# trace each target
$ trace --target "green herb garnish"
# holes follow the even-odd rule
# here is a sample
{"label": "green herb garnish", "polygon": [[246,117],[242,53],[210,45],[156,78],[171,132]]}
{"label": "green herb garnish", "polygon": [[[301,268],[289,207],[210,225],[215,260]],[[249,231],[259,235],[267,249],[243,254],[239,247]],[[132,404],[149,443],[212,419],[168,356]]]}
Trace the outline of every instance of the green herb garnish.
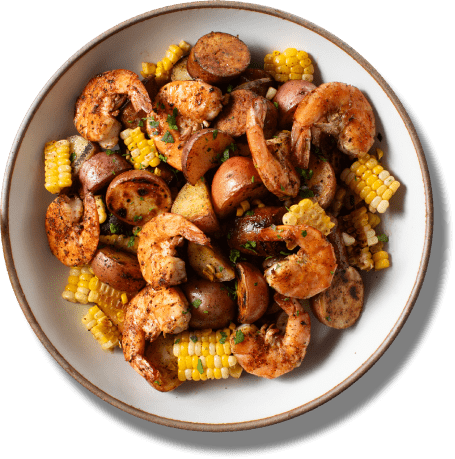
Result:
{"label": "green herb garnish", "polygon": [[172,115],[167,115],[167,122],[169,126],[170,129],[174,130],[178,130],[178,127],[176,123],[176,118],[178,113],[177,108],[174,108],[173,111]]}
{"label": "green herb garnish", "polygon": [[174,143],[174,139],[171,133],[170,133],[168,129],[162,138],[160,140],[166,143]]}
{"label": "green herb garnish", "polygon": [[389,240],[388,236],[385,234],[381,234],[377,236],[378,240],[379,241],[384,242],[388,242]]}
{"label": "green herb garnish", "polygon": [[235,335],[234,342],[236,344],[238,344],[244,341],[244,335],[242,331],[241,330],[237,330]]}
{"label": "green herb garnish", "polygon": [[197,309],[202,303],[202,300],[200,299],[196,299],[192,302],[192,306]]}

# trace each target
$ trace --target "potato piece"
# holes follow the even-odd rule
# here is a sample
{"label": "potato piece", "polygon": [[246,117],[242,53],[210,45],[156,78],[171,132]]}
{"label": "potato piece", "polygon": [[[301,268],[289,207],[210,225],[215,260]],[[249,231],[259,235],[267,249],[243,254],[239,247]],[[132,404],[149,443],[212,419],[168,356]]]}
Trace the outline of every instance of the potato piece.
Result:
{"label": "potato piece", "polygon": [[238,322],[242,324],[251,324],[264,315],[268,307],[269,301],[269,287],[261,271],[256,267],[250,263],[246,262],[240,262],[236,264],[236,269],[238,276],[237,300],[239,311]]}
{"label": "potato piece", "polygon": [[73,177],[77,176],[83,163],[88,160],[93,156],[100,151],[98,144],[89,141],[79,135],[75,135],[68,138],[70,145],[70,157],[71,161],[72,173]]}
{"label": "potato piece", "polygon": [[258,95],[265,97],[269,88],[274,86],[273,79],[270,77],[266,78],[263,78],[243,83],[233,89],[238,90],[243,89],[251,91]]}
{"label": "potato piece", "polygon": [[179,81],[194,80],[188,72],[187,67],[188,56],[184,56],[174,65],[171,71],[171,81]]}
{"label": "potato piece", "polygon": [[277,84],[270,73],[262,69],[249,67],[239,76],[238,80],[238,84],[241,84],[257,80],[266,78],[271,80],[272,84],[270,85],[276,87]]}
{"label": "potato piece", "polygon": [[193,223],[205,233],[215,233],[220,231],[219,223],[211,202],[210,192],[203,177],[196,182],[195,186],[188,183],[184,185],[178,194],[172,206],[171,211],[173,213],[181,215]]}
{"label": "potato piece", "polygon": [[234,301],[229,295],[228,289],[222,283],[215,283],[202,279],[194,279],[181,286],[191,306],[191,318],[189,324],[189,329],[212,329],[216,330],[228,326],[235,316],[236,306]]}
{"label": "potato piece", "polygon": [[233,280],[235,277],[235,272],[230,262],[217,247],[208,247],[199,245],[192,242],[188,242],[188,260],[191,266],[198,275],[213,282],[223,282]]}
{"label": "potato piece", "polygon": [[334,276],[331,286],[326,290],[318,294],[310,299],[310,306],[317,319],[322,323],[332,328],[339,329],[345,329],[353,325],[359,318],[363,307],[364,295],[364,288],[362,279],[358,271],[353,266],[346,269],[337,269]]}
{"label": "potato piece", "polygon": [[249,157],[241,157],[239,156],[230,158],[220,166],[215,175],[212,182],[212,201],[216,213],[220,218],[224,218],[234,211],[241,202],[245,200],[264,197],[268,192],[261,179],[257,170],[254,166],[253,160]]}
{"label": "potato piece", "polygon": [[188,182],[193,185],[211,168],[216,167],[220,164],[220,160],[224,150],[234,141],[230,135],[222,131],[212,128],[199,130],[189,138],[184,147],[182,153],[182,170],[185,177]]}
{"label": "potato piece", "polygon": [[283,129],[287,129],[291,127],[295,111],[300,101],[311,91],[317,87],[310,82],[303,80],[289,80],[280,86],[273,100],[278,104],[279,120],[279,127]]}
{"label": "potato piece", "polygon": [[143,225],[159,214],[170,211],[172,203],[171,193],[166,183],[159,177],[154,174],[144,170],[133,170],[120,175],[111,182],[106,193],[106,204],[109,210],[121,220],[131,225]]}
{"label": "potato piece", "polygon": [[336,177],[332,166],[330,162],[319,159],[315,154],[311,154],[308,169],[312,171],[311,179],[307,180],[307,186],[313,191],[315,199],[323,209],[326,209],[334,199],[337,187]]}
{"label": "potato piece", "polygon": [[128,292],[135,292],[140,290],[145,284],[136,255],[118,250],[110,246],[106,246],[97,251],[90,264],[94,273],[101,281],[106,283],[116,290]]}

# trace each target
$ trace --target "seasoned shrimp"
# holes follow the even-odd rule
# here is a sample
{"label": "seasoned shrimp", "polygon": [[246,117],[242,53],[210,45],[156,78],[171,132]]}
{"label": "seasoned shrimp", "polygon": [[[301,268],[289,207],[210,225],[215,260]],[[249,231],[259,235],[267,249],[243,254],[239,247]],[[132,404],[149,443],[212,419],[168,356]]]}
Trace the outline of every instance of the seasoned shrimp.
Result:
{"label": "seasoned shrimp", "polygon": [[185,239],[201,245],[210,246],[210,241],[199,228],[185,218],[179,215],[170,213],[163,213],[146,223],[139,234],[138,252],[137,253],[143,277],[154,288],[166,287],[186,282],[186,277],[185,262],[175,256],[177,247],[182,245]]}
{"label": "seasoned shrimp", "polygon": [[84,199],[83,204],[79,197],[75,196],[60,195],[50,204],[47,210],[45,221],[45,228],[50,248],[52,252],[61,262],[67,266],[80,266],[85,265],[90,262],[94,255],[98,245],[100,232],[99,219],[95,198],[91,195],[87,194]]}
{"label": "seasoned shrimp", "polygon": [[265,324],[259,329],[254,325],[241,325],[236,333],[232,334],[230,338],[231,349],[238,362],[246,372],[269,379],[275,378],[289,372],[300,365],[305,356],[310,341],[311,325],[310,316],[296,299],[283,296],[277,293],[274,295],[275,302],[287,313],[288,317],[284,335],[275,324],[269,325]]}
{"label": "seasoned shrimp", "polygon": [[144,86],[135,73],[125,69],[118,69],[105,72],[91,79],[77,100],[76,105],[74,121],[76,128],[81,135],[88,140],[98,142],[104,148],[115,147],[122,124],[114,118],[119,114],[119,109],[128,96],[136,112],[142,111],[149,113],[152,109],[150,98]]}
{"label": "seasoned shrimp", "polygon": [[299,104],[294,115],[294,121],[292,129],[292,148],[297,162],[300,167],[307,169],[308,165],[312,136],[317,137],[317,130],[333,135],[337,140],[338,148],[351,157],[360,157],[366,154],[373,144],[375,133],[375,117],[371,106],[366,98],[358,88],[342,83],[333,82],[323,84],[315,89],[304,98]]}
{"label": "seasoned shrimp", "polygon": [[160,89],[156,97],[154,110],[149,115],[149,121],[146,125],[147,132],[154,141],[159,152],[167,158],[167,163],[178,170],[182,171],[182,163],[181,159],[184,143],[194,132],[203,128],[205,123],[216,117],[222,108],[222,94],[220,89],[199,81],[176,81],[167,84]]}
{"label": "seasoned shrimp", "polygon": [[267,103],[265,99],[256,98],[247,112],[246,121],[246,132],[248,143],[254,163],[263,182],[267,189],[278,197],[284,199],[288,197],[295,197],[298,193],[300,185],[300,181],[299,176],[296,171],[290,160],[291,151],[289,138],[285,133],[281,133],[276,139],[265,140],[263,129],[265,117],[267,109]]}
{"label": "seasoned shrimp", "polygon": [[145,353],[146,343],[157,340],[161,332],[170,333],[179,333],[187,328],[191,315],[186,313],[188,309],[188,303],[182,292],[177,288],[167,288],[156,291],[149,286],[143,289],[128,303],[122,335],[122,346],[125,360],[158,391],[167,391],[177,387],[175,383],[177,378],[169,378],[162,374],[157,367],[152,364],[150,360],[146,358]]}
{"label": "seasoned shrimp", "polygon": [[265,278],[271,287],[283,295],[295,298],[304,299],[309,298],[326,289],[330,286],[337,266],[335,252],[331,243],[327,241],[320,231],[312,227],[304,225],[289,226],[283,225],[262,229],[258,234],[258,240],[267,241],[285,241],[292,246],[300,246],[299,252],[292,254],[281,260],[276,260],[264,271]]}

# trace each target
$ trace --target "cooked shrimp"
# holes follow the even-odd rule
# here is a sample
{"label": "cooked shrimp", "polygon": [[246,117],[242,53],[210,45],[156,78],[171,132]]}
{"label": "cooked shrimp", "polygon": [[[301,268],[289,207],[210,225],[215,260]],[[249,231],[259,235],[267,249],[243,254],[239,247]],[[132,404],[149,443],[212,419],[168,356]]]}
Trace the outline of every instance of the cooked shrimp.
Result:
{"label": "cooked shrimp", "polygon": [[167,158],[167,163],[178,170],[182,171],[182,164],[181,160],[184,143],[194,132],[203,128],[203,123],[211,120],[217,116],[222,107],[222,94],[220,89],[199,81],[176,81],[167,84],[160,89],[155,99],[155,108],[149,115],[150,120],[146,125],[147,132],[154,141],[159,152]]}
{"label": "cooked shrimp", "polygon": [[105,72],[91,79],[77,100],[76,105],[74,121],[76,128],[81,135],[88,140],[98,142],[104,148],[114,147],[118,142],[118,137],[122,124],[114,118],[119,114],[119,109],[128,96],[136,112],[142,110],[148,114],[152,109],[152,105],[148,93],[137,75],[129,70],[119,69]]}
{"label": "cooked shrimp", "polygon": [[91,195],[87,194],[84,199],[83,204],[80,198],[76,196],[70,197],[66,195],[60,195],[50,204],[47,210],[45,221],[45,228],[50,248],[52,252],[61,262],[67,266],[80,266],[88,264],[93,257],[98,245],[100,232],[99,219],[95,198]]}
{"label": "cooked shrimp", "polygon": [[[254,325],[241,325],[236,333],[231,334],[230,341],[231,349],[239,364],[249,373],[269,379],[275,378],[289,372],[300,365],[305,356],[310,340],[311,325],[310,316],[296,299],[283,296],[277,293],[274,295],[275,302],[287,313],[288,317],[284,335],[275,324],[269,325],[265,324],[259,329]],[[243,333],[243,340],[239,342],[242,338]]]}
{"label": "cooked shrimp", "polygon": [[185,262],[176,256],[176,248],[182,245],[185,239],[196,243],[202,245],[210,246],[210,241],[199,228],[185,218],[179,215],[170,213],[163,213],[146,223],[139,234],[138,252],[137,253],[143,277],[154,288],[166,287],[186,282],[186,277]]}
{"label": "cooked shrimp", "polygon": [[333,135],[337,140],[338,149],[352,157],[360,157],[366,154],[373,144],[375,133],[375,118],[371,105],[363,94],[358,88],[342,83],[332,82],[320,85],[306,96],[299,104],[294,115],[294,121],[292,129],[292,148],[297,162],[300,167],[307,169],[309,160],[311,141],[317,130]]}
{"label": "cooked shrimp", "polygon": [[188,309],[188,303],[182,292],[176,288],[167,288],[156,291],[149,286],[143,289],[128,303],[122,335],[122,346],[125,360],[156,389],[160,391],[173,390],[174,386],[170,388],[165,378],[157,368],[145,356],[146,343],[155,341],[162,331],[166,333],[179,333],[187,328],[191,315],[186,313]]}
{"label": "cooked shrimp", "polygon": [[258,234],[258,239],[265,241],[285,241],[292,246],[300,246],[299,252],[292,254],[281,260],[277,260],[269,267],[265,271],[264,275],[269,285],[283,295],[295,298],[304,299],[309,298],[326,289],[330,286],[337,266],[335,254],[333,247],[327,240],[320,231],[312,227],[304,225],[289,226],[284,225],[262,229]]}
{"label": "cooked shrimp", "polygon": [[280,198],[295,197],[298,193],[300,185],[300,181],[299,176],[296,171],[290,160],[291,150],[290,140],[287,134],[283,133],[279,134],[278,139],[265,140],[263,129],[267,108],[267,103],[265,99],[258,98],[253,101],[252,106],[248,108],[246,119],[246,132],[248,143],[253,161],[264,184],[268,190]]}

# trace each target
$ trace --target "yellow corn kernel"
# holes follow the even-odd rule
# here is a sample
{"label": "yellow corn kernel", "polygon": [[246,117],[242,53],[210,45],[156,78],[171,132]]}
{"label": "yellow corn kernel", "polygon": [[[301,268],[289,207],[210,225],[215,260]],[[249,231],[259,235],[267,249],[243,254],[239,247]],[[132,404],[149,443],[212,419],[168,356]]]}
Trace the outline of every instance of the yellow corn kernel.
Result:
{"label": "yellow corn kernel", "polygon": [[190,44],[183,40],[181,40],[178,45],[181,50],[182,50],[184,54],[188,54],[189,53],[191,48]]}
{"label": "yellow corn kernel", "polygon": [[50,192],[54,194],[59,193],[62,189],[72,185],[70,151],[70,144],[68,140],[46,142],[44,150],[45,168],[45,188]]}
{"label": "yellow corn kernel", "polygon": [[283,52],[284,56],[288,57],[292,57],[297,56],[298,52],[299,51],[295,48],[288,48]]}
{"label": "yellow corn kernel", "polygon": [[303,224],[311,226],[321,231],[324,235],[328,235],[335,225],[326,214],[324,210],[319,205],[317,202],[313,202],[309,199],[304,199],[299,202],[298,206],[291,206],[290,210],[283,217],[283,224],[288,225],[301,225]]}
{"label": "yellow corn kernel", "polygon": [[388,259],[383,259],[375,263],[374,266],[375,270],[379,270],[387,268],[390,266],[390,263]]}
{"label": "yellow corn kernel", "polygon": [[285,65],[289,67],[290,68],[299,64],[299,60],[297,57],[293,56],[294,57],[287,57],[285,63]]}
{"label": "yellow corn kernel", "polygon": [[148,62],[142,62],[142,66],[141,75],[145,78],[147,78],[153,75],[155,75],[156,69],[156,64]]}
{"label": "yellow corn kernel", "polygon": [[119,345],[119,340],[121,335],[118,329],[106,315],[97,306],[93,306],[82,319],[82,322],[100,344],[103,350],[113,350],[114,347]]}

